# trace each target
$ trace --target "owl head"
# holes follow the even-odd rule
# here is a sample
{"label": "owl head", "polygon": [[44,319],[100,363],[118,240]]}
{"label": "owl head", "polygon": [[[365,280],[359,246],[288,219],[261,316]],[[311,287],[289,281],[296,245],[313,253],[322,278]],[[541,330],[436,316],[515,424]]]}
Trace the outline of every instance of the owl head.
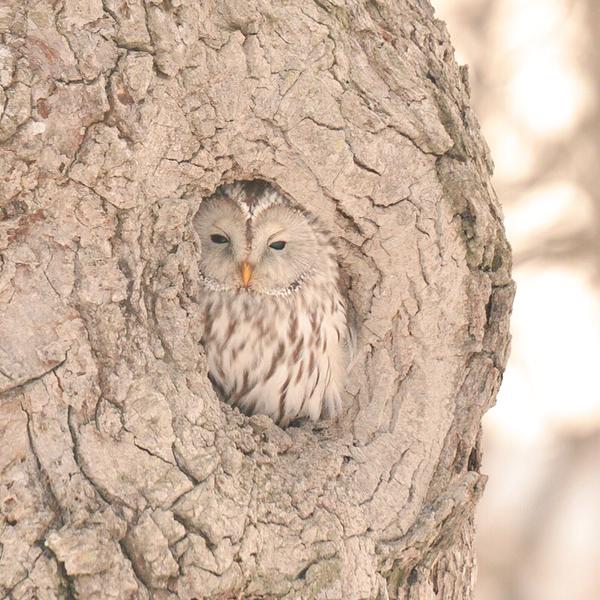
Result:
{"label": "owl head", "polygon": [[222,186],[210,197],[203,201],[194,219],[194,224],[201,243],[200,272],[206,285],[213,290],[274,295],[289,295],[300,289],[304,282],[321,273],[333,269],[336,263],[331,236],[321,227],[314,216],[298,207],[289,199],[267,182],[260,180],[238,182]]}

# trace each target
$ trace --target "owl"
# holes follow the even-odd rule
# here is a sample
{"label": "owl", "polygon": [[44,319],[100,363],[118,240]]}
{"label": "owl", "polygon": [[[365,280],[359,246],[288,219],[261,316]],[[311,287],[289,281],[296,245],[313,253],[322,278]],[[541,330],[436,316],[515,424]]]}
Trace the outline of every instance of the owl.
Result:
{"label": "owl", "polygon": [[341,405],[340,394],[348,360],[346,306],[340,290],[338,264],[333,237],[312,214],[302,209],[266,181],[241,181],[223,186],[202,202],[193,222],[201,244],[200,279],[203,288],[199,301],[204,320],[203,344],[207,358],[210,379],[222,399],[246,414],[266,414],[283,427],[298,419],[334,418],[340,413]]}

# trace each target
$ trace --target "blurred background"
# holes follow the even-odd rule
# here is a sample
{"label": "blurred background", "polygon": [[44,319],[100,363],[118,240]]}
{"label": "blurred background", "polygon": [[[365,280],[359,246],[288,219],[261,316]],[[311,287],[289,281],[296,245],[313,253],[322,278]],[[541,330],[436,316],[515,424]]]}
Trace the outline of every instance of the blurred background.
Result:
{"label": "blurred background", "polygon": [[600,0],[432,0],[438,17],[446,21],[460,64],[469,64],[473,103],[495,160],[495,187],[504,208],[507,235],[514,249],[514,274],[517,290],[512,321],[512,353],[496,406],[484,418],[484,471],[491,477],[478,511],[479,582],[476,600],[600,600],[600,4]]}

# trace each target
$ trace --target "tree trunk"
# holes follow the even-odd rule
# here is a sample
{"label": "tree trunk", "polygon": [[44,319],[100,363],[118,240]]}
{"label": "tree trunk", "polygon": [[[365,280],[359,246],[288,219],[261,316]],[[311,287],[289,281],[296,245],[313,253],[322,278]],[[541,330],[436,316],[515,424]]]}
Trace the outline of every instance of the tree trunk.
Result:
{"label": "tree trunk", "polygon": [[[285,2],[222,0],[5,0],[0,10],[0,388],[0,508],[0,593],[11,598],[191,598],[470,599],[474,582],[473,511],[486,479],[479,472],[480,417],[494,400],[506,361],[511,294],[510,256],[490,178],[491,162],[468,102],[467,71],[455,65],[448,36],[426,0],[292,0]],[[358,355],[346,385],[345,414],[339,423],[280,430],[265,416],[246,417],[218,401],[207,378],[198,310],[198,247],[191,221],[200,201],[224,181],[267,178],[321,218],[339,238],[344,284],[359,326]]]}

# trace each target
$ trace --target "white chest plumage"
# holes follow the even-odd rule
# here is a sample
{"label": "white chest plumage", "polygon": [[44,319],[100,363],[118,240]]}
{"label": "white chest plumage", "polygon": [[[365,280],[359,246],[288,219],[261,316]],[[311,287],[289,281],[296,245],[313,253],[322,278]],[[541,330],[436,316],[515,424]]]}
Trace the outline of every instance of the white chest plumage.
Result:
{"label": "white chest plumage", "polygon": [[285,296],[270,296],[246,290],[214,291],[205,288],[201,301],[205,322],[203,340],[211,378],[225,400],[247,414],[261,413],[271,416],[275,421],[284,426],[294,419],[307,417],[313,420],[336,417],[340,411],[340,393],[346,362],[346,316],[343,302],[337,287],[325,282],[311,281]]}

